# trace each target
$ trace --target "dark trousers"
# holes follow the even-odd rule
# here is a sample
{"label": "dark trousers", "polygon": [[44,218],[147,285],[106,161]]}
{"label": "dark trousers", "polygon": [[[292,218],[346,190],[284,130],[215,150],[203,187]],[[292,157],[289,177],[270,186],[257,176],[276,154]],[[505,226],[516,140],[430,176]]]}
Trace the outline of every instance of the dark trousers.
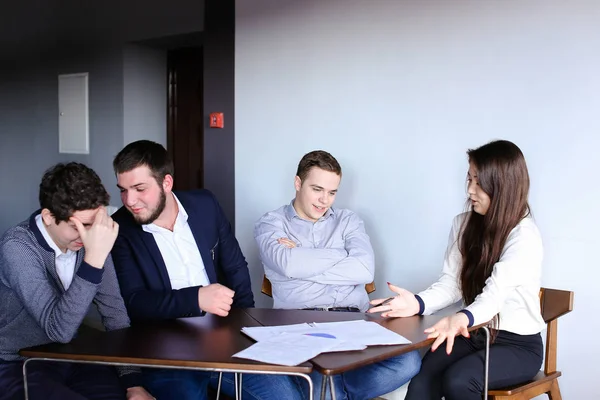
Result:
{"label": "dark trousers", "polygon": [[[114,368],[108,366],[85,364],[79,364],[45,361],[32,361],[27,364],[27,370],[29,399],[34,400],[83,400],[87,399],[102,400],[125,400],[125,391],[121,385]],[[0,363],[0,400],[24,400],[24,388],[22,370],[23,362]]]}
{"label": "dark trousers", "polygon": [[[485,332],[472,332],[471,338],[457,337],[451,354],[447,356],[444,343],[434,352],[428,351],[423,359],[420,372],[410,382],[407,395],[405,400],[439,400],[444,396],[446,400],[481,400],[484,386],[485,338]],[[504,331],[499,331],[494,343],[490,347],[488,385],[490,389],[497,389],[507,386],[519,384],[531,379],[539,371],[543,358],[543,346],[540,334],[530,335],[520,335]]]}

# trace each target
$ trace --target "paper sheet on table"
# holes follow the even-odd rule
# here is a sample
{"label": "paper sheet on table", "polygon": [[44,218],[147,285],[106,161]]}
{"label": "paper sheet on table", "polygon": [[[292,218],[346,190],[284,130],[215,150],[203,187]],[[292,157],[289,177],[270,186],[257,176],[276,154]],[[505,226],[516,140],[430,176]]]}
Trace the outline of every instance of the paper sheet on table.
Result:
{"label": "paper sheet on table", "polygon": [[295,333],[288,334],[282,333],[265,340],[260,341],[244,350],[233,355],[233,357],[249,359],[267,363],[290,366],[294,366],[309,360],[315,357],[320,353],[329,351],[337,346],[338,341],[332,339]]}
{"label": "paper sheet on table", "polygon": [[287,325],[264,327],[246,327],[242,328],[242,332],[257,341],[267,340],[277,335],[284,333],[290,333],[316,335],[320,335],[332,339],[337,339],[344,350],[337,349],[333,351],[356,350],[361,350],[364,346],[379,345],[388,345],[407,344],[411,343],[408,339],[372,321],[358,320],[352,321],[335,322]]}
{"label": "paper sheet on table", "polygon": [[246,327],[242,327],[242,332],[257,341],[267,340],[277,335],[284,333],[304,333],[311,329],[311,326],[307,323],[300,324],[287,325],[275,326]]}
{"label": "paper sheet on table", "polygon": [[[283,334],[306,334],[319,337],[319,333],[314,328],[312,324],[302,323],[303,324],[286,325],[278,326],[242,328],[242,332],[258,342],[271,339],[275,336]],[[362,350],[366,348],[366,345],[353,341],[344,341],[336,340],[336,346],[328,350],[328,352],[349,351]],[[330,339],[336,339],[330,335],[325,336]]]}
{"label": "paper sheet on table", "polygon": [[367,346],[380,345],[389,345],[410,344],[411,341],[400,335],[382,326],[375,322],[362,320],[354,321],[332,322],[326,323],[313,323],[313,329],[329,334],[342,341],[347,342],[360,343]]}

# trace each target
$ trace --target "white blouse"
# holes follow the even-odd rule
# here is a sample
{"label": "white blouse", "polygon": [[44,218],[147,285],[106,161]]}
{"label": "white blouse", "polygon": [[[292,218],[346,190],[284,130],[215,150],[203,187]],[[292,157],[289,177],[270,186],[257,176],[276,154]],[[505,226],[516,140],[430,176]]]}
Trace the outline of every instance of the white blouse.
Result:
{"label": "white blouse", "polygon": [[[539,296],[543,254],[543,247],[541,235],[532,217],[526,217],[510,232],[498,262],[494,265],[492,273],[485,283],[483,290],[466,309],[473,315],[475,325],[489,321],[499,312],[499,329],[523,335],[539,333],[545,326],[541,313]],[[462,296],[460,285],[460,272],[462,260],[457,241],[461,225],[468,213],[463,213],[454,218],[444,261],[442,274],[439,280],[424,291],[418,294],[425,304],[423,314],[428,315],[460,300]]]}

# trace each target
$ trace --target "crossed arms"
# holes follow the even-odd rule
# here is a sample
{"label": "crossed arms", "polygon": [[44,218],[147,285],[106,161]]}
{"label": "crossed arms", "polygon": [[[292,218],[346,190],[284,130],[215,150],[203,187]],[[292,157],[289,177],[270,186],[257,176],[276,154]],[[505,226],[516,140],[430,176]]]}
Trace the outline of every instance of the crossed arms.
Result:
{"label": "crossed arms", "polygon": [[363,222],[356,214],[350,213],[343,222],[344,226],[341,232],[344,247],[311,248],[295,245],[294,236],[285,222],[284,217],[269,213],[264,216],[256,223],[254,233],[256,241],[259,247],[260,258],[266,269],[272,270],[278,274],[291,279],[296,279],[331,285],[352,285],[365,284],[371,282],[374,276],[374,261],[373,250],[368,236],[365,231]]}

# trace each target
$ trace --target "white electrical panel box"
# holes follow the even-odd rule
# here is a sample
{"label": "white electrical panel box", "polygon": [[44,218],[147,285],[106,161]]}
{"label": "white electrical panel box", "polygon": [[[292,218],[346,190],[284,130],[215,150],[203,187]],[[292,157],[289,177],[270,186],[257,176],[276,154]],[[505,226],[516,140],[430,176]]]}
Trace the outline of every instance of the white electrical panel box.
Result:
{"label": "white electrical panel box", "polygon": [[58,79],[59,83],[59,146],[59,153],[89,154],[89,119],[88,96],[88,73],[71,74],[59,75]]}

